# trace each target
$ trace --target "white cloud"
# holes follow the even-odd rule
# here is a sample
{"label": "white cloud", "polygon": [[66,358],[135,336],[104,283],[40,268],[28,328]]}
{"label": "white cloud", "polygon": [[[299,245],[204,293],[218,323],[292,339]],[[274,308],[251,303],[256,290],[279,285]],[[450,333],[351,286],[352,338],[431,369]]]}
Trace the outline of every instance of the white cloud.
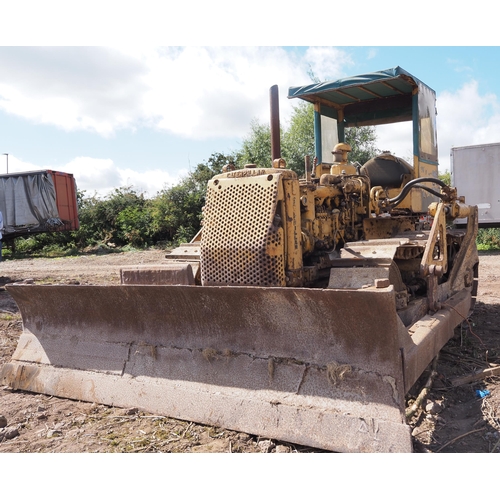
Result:
{"label": "white cloud", "polygon": [[[84,157],[79,157],[74,159],[60,169],[68,173],[72,173],[77,181],[78,189],[86,191],[88,195],[92,195],[94,191],[101,193],[106,193],[116,187],[122,186],[121,181],[122,177],[119,170],[110,159],[95,159]],[[97,185],[100,189],[95,189]]]}
{"label": "white cloud", "polygon": [[4,155],[2,157],[6,163],[2,163],[0,167],[0,173],[2,174],[7,173],[11,174],[15,173],[24,172],[28,172],[38,170],[42,170],[49,169],[27,162],[23,161],[17,158],[13,155],[9,154],[8,157],[8,173],[7,171],[7,160]]}
{"label": "white cloud", "polygon": [[269,87],[276,83],[280,86],[283,120],[287,119],[291,107],[285,105],[288,86],[311,82],[307,72],[311,69],[320,79],[335,78],[343,75],[352,62],[345,50],[329,47],[310,47],[299,56],[297,52],[279,47],[171,47],[158,48],[62,47],[1,47],[0,52],[0,109],[36,123],[50,124],[67,131],[86,130],[108,137],[121,128],[155,127],[187,138],[243,137],[252,118],[269,121]]}
{"label": "white cloud", "polygon": [[493,94],[481,94],[478,83],[472,80],[455,92],[444,92],[438,95],[437,101],[438,115],[437,120],[440,163],[440,169],[445,170],[449,169],[450,159],[450,148],[494,142],[499,142],[500,108],[497,96]]}
{"label": "white cloud", "polygon": [[309,47],[306,52],[304,59],[309,63],[311,71],[321,81],[335,80],[347,76],[346,69],[355,64],[348,53],[343,50],[333,47]]}
{"label": "white cloud", "polygon": [[135,170],[118,168],[111,159],[99,159],[84,157],[78,157],[60,168],[60,170],[73,174],[80,190],[85,190],[87,195],[92,195],[95,193],[99,196],[105,196],[118,187],[131,187],[138,192],[143,192],[148,198],[156,195],[157,191],[165,186],[176,184],[179,180],[181,176],[188,172],[180,171],[176,177],[164,171],[158,169],[152,170],[145,170],[140,172]]}
{"label": "white cloud", "polygon": [[[286,98],[287,87],[310,83],[309,71],[321,80],[341,78],[350,74],[354,63],[348,51],[333,47],[312,47],[285,50],[281,47],[176,47],[146,48],[138,46],[122,47],[0,47],[0,110],[36,123],[50,124],[67,131],[83,130],[109,137],[121,129],[156,128],[187,139],[240,138],[247,134],[251,119],[256,118],[265,123],[269,122],[269,87],[277,83],[280,88],[280,115],[284,123],[288,120],[294,103]],[[437,100],[438,114],[437,120],[441,171],[449,168],[450,147],[495,142],[499,142],[500,110],[497,95],[482,93],[477,81],[470,81],[457,91],[440,93]],[[107,159],[78,157],[64,165],[46,167],[27,164],[9,155],[9,171],[50,168],[75,173],[80,189],[103,194],[119,186],[131,185],[152,195],[156,193],[159,185],[176,183],[179,178],[160,170],[138,171],[126,170]],[[411,160],[412,152],[411,128],[408,123],[379,128],[377,146]],[[458,69],[465,69],[458,62],[449,60]],[[370,58],[375,49],[369,49]]]}
{"label": "white cloud", "polygon": [[[160,189],[179,183],[180,178],[187,174],[187,170],[181,170],[175,176],[165,171],[157,169],[139,172],[135,170],[118,168],[111,159],[99,159],[87,157],[79,157],[72,160],[68,164],[57,166],[42,166],[23,161],[9,154],[8,160],[9,174],[42,170],[53,170],[73,174],[79,190],[85,191],[86,196],[96,195],[102,198],[109,194],[119,187],[131,187],[139,193],[143,193],[147,197],[154,197]],[[0,169],[1,174],[5,172],[7,159]]]}
{"label": "white cloud", "polygon": [[129,169],[125,169],[120,171],[121,181],[121,186],[132,186],[136,191],[141,192],[147,197],[153,197],[163,188],[177,184],[181,178],[187,175],[188,171],[184,170],[179,171],[175,177],[169,173],[159,169],[147,170],[140,172]]}
{"label": "white cloud", "polygon": [[460,73],[464,73],[464,72],[468,73],[473,74],[473,68],[470,66],[464,63],[462,60],[456,59],[447,58],[446,63],[451,67],[452,67],[455,72]]}
{"label": "white cloud", "polygon": [[[439,157],[439,171],[449,170],[450,164],[450,149],[454,147],[500,142],[500,106],[496,94],[481,94],[478,82],[471,80],[455,92],[444,91],[437,96],[437,133]],[[412,131],[411,121],[401,123],[377,127],[377,147],[382,150],[389,150],[396,155],[412,162],[413,154]]]}
{"label": "white cloud", "polygon": [[187,47],[182,49],[166,49],[150,55],[150,72],[148,79],[151,89],[145,97],[147,115],[158,117],[157,126],[168,131],[186,137],[204,138],[223,137],[242,137],[247,131],[251,119],[256,118],[262,121],[269,121],[269,87],[277,83],[281,88],[281,101],[285,103],[286,97],[284,90],[294,82],[309,81],[304,64],[303,68],[296,66],[293,55],[279,47]]}
{"label": "white cloud", "polygon": [[403,158],[411,164],[413,164],[413,153],[412,130],[412,122],[402,122],[398,123],[380,126],[376,127],[377,139],[377,147],[383,151],[389,151],[396,156]]}
{"label": "white cloud", "polygon": [[107,137],[120,127],[132,127],[135,121],[141,118],[142,108],[142,96],[147,90],[147,86],[143,79],[148,69],[141,61],[113,49],[92,47],[0,47],[0,64],[2,68],[0,79],[0,108],[7,112],[27,119],[36,123],[51,124],[66,130],[81,130],[94,131]]}

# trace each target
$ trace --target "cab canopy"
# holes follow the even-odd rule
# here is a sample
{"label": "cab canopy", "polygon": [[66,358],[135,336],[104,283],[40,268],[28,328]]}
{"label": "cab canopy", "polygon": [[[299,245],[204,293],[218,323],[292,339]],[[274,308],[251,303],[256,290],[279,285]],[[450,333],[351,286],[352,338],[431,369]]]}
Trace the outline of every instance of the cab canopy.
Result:
{"label": "cab canopy", "polygon": [[423,162],[437,165],[438,153],[437,148],[435,91],[398,66],[394,68],[332,81],[289,88],[288,98],[299,98],[314,104],[315,118],[316,154],[319,161],[329,161],[330,156],[325,156],[325,152],[331,152],[332,142],[345,142],[345,127],[355,127],[388,124],[409,121],[413,121],[413,146],[415,166]]}

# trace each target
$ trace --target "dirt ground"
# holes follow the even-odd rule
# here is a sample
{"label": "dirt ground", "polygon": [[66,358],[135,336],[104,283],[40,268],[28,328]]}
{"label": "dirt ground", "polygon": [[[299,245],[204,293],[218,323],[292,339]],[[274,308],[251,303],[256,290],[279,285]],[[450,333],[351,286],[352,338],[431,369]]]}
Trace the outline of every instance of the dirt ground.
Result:
{"label": "dirt ground", "polygon": [[[219,428],[210,427],[145,413],[134,408],[123,409],[12,390],[0,386],[0,452],[7,453],[165,452],[200,453],[318,453],[322,451]],[[440,354],[432,386],[421,410],[417,411],[409,423],[413,427],[414,451],[418,453],[477,453],[500,452],[500,378],[492,376],[457,385],[459,377],[500,365],[500,284],[497,278],[500,274],[500,254],[481,253],[480,258],[480,283],[475,311],[468,321],[464,321]],[[124,265],[164,262],[164,251],[147,251],[48,259],[44,258],[3,261],[0,265],[0,366],[9,361],[22,329],[22,321],[16,305],[3,286],[6,282],[32,280],[36,283],[79,283],[84,284],[119,283],[119,268]],[[430,371],[422,376],[422,386],[428,378]],[[411,393],[408,404],[412,404]]]}

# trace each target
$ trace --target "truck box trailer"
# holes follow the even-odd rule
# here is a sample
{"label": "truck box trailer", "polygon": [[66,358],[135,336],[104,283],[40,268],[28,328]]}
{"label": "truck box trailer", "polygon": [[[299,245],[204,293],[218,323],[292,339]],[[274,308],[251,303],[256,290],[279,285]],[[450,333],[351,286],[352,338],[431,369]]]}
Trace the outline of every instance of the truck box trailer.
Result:
{"label": "truck box trailer", "polygon": [[[465,197],[465,202],[470,205],[477,205],[479,212],[479,227],[500,227],[500,143],[485,144],[451,148],[450,158],[451,184],[456,187],[458,192]],[[456,224],[461,226],[466,220],[457,219]]]}
{"label": "truck box trailer", "polygon": [[43,170],[0,175],[0,209],[3,215],[4,227],[3,239],[7,240],[30,234],[43,232],[77,230],[79,226],[76,187],[76,183],[72,174],[49,170]]}

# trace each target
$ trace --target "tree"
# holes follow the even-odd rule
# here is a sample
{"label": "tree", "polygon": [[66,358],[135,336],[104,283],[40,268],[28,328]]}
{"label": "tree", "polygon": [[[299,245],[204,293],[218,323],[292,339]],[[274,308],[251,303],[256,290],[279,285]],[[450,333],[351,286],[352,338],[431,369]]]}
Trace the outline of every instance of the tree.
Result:
{"label": "tree", "polygon": [[440,173],[438,174],[438,178],[449,186],[451,186],[451,173],[448,171],[444,171],[446,172]]}
{"label": "tree", "polygon": [[[287,165],[299,175],[304,175],[304,164],[305,156],[309,155],[313,159],[315,152],[314,129],[314,113],[312,104],[301,102],[293,110],[290,124],[286,130],[280,132],[281,138],[281,155],[287,161]],[[247,163],[255,163],[259,166],[264,167],[271,165],[271,137],[269,125],[263,125],[254,120],[251,124],[251,130],[249,135],[244,141],[241,149],[236,155],[241,166]],[[371,158],[381,153],[376,147],[376,133],[374,127],[355,127],[345,129],[345,140],[352,148],[349,158],[351,162],[358,162],[362,165]]]}
{"label": "tree", "polygon": [[153,242],[152,225],[151,226],[152,216],[149,205],[151,205],[147,199],[144,204],[137,204],[129,206],[120,211],[115,221],[117,238],[120,242],[131,245],[137,248],[143,248],[148,246]]}
{"label": "tree", "polygon": [[195,170],[191,172],[176,185],[160,191],[151,204],[152,228],[156,241],[168,240],[177,243],[187,242],[194,237],[201,227],[201,220],[202,208],[205,203],[206,190],[208,181],[215,175],[221,173],[223,166],[229,163],[234,163],[234,156],[217,153],[213,153],[207,162],[198,164]]}
{"label": "tree", "polygon": [[376,143],[377,135],[376,137],[375,127],[352,127],[345,129],[345,142],[351,146],[352,151],[349,155],[349,159],[352,163],[357,162],[362,165],[372,158],[380,154],[380,150],[376,147]]}
{"label": "tree", "polygon": [[[95,196],[86,198],[82,192],[78,193],[80,229],[71,233],[42,235],[30,239],[29,246],[32,251],[55,243],[70,248],[84,248],[96,245],[147,247],[161,242],[177,244],[191,240],[201,227],[202,209],[205,203],[207,183],[215,175],[221,173],[224,164],[233,163],[239,166],[249,163],[254,163],[261,167],[271,167],[271,146],[270,127],[253,120],[251,124],[250,134],[243,142],[241,149],[229,155],[214,152],[207,161],[200,164],[177,184],[163,189],[152,199],[147,199],[129,186],[116,189],[104,199]],[[282,157],[287,161],[288,166],[300,176],[304,175],[304,159],[305,155],[314,156],[314,115],[312,106],[304,101],[294,108],[289,126],[280,132]],[[349,160],[362,163],[378,153],[375,144],[376,136],[372,126],[346,130],[346,140],[353,149]]]}
{"label": "tree", "polygon": [[315,150],[314,139],[314,121],[313,106],[305,102],[300,102],[294,109],[289,127],[283,134],[282,147],[281,145],[282,155],[287,160],[287,165],[299,175],[304,175],[304,170],[305,156],[308,155],[313,159]]}
{"label": "tree", "polygon": [[237,164],[243,166],[246,164],[256,164],[257,166],[267,168],[271,166],[271,135],[270,126],[259,123],[257,120],[252,120],[250,127],[250,134],[243,142],[240,150],[236,154]]}
{"label": "tree", "polygon": [[128,186],[115,189],[114,191],[102,199],[96,196],[79,199],[79,213],[80,229],[73,234],[78,248],[95,245],[101,243],[113,246],[120,246],[131,244],[138,246],[143,246],[149,241],[148,230],[148,225],[144,223],[145,219],[144,214],[140,218],[139,214],[147,210],[147,201],[142,194],[138,194],[132,187]]}

